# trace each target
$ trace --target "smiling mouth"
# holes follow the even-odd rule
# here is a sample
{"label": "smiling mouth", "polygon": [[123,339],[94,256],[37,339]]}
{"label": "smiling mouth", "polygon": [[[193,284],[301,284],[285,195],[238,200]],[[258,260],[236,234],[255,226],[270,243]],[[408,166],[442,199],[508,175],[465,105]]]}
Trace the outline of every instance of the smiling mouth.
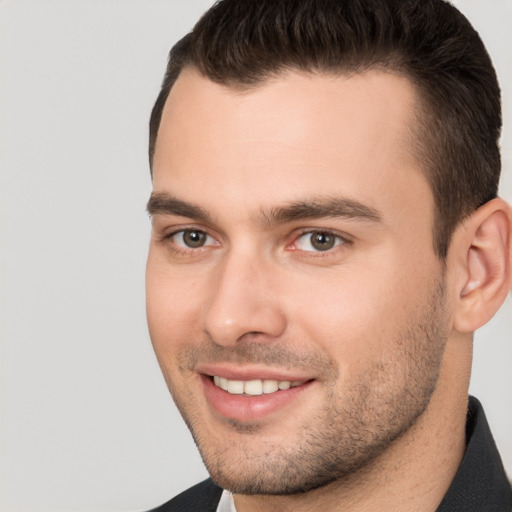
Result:
{"label": "smiling mouth", "polygon": [[257,396],[265,394],[269,394],[303,385],[306,381],[282,381],[267,379],[259,379],[243,381],[241,380],[232,380],[217,376],[213,376],[213,381],[216,386],[231,394],[238,395],[244,395]]}

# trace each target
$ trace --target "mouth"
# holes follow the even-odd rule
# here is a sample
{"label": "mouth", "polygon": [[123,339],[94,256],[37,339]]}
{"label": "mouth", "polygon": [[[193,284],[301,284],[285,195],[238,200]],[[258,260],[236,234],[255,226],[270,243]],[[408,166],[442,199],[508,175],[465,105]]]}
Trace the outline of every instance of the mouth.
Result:
{"label": "mouth", "polygon": [[281,381],[270,379],[234,380],[232,380],[218,376],[213,376],[212,378],[215,386],[233,395],[240,395],[257,396],[271,394],[281,391],[287,390],[291,388],[303,385],[307,381],[287,381],[285,380]]}
{"label": "mouth", "polygon": [[287,376],[269,375],[263,375],[259,379],[252,371],[250,375],[243,375],[244,372],[237,372],[223,371],[229,375],[215,375],[215,370],[211,373],[200,373],[200,380],[204,391],[204,395],[211,410],[215,416],[230,420],[235,420],[239,422],[252,422],[272,418],[277,418],[276,414],[287,414],[291,407],[300,405],[304,393],[311,393],[315,387],[316,379],[292,380],[285,380]]}

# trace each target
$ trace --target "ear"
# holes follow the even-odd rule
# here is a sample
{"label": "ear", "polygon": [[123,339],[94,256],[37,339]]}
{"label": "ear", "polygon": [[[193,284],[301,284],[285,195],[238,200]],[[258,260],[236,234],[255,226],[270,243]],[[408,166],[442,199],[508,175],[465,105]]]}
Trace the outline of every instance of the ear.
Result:
{"label": "ear", "polygon": [[491,319],[504,301],[512,285],[512,212],[509,205],[503,199],[498,198],[488,202],[472,214],[455,232],[450,249],[451,256],[450,263],[456,266],[456,304],[454,314],[454,328],[462,333],[473,332]]}

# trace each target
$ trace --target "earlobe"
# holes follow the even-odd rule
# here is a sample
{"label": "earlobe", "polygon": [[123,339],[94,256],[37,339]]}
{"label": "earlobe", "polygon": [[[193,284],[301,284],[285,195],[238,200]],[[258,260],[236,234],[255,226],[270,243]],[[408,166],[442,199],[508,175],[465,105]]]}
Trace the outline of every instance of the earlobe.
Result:
{"label": "earlobe", "polygon": [[462,252],[462,256],[459,260],[463,267],[461,275],[465,276],[461,283],[454,320],[456,329],[460,332],[473,332],[491,319],[504,301],[511,286],[511,260],[512,256],[511,237],[511,218],[509,205],[501,199],[494,199],[484,205],[471,215],[461,228],[464,233],[455,240],[459,247],[454,249]]}

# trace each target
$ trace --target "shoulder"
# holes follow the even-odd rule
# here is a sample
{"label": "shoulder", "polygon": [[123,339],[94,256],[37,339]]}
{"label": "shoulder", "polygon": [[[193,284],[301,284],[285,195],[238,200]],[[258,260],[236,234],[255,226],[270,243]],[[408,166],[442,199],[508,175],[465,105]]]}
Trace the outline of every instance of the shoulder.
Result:
{"label": "shoulder", "polygon": [[213,483],[212,479],[207,479],[181,493],[166,503],[148,512],[194,512],[198,511],[205,512],[215,512],[222,493],[222,489]]}

